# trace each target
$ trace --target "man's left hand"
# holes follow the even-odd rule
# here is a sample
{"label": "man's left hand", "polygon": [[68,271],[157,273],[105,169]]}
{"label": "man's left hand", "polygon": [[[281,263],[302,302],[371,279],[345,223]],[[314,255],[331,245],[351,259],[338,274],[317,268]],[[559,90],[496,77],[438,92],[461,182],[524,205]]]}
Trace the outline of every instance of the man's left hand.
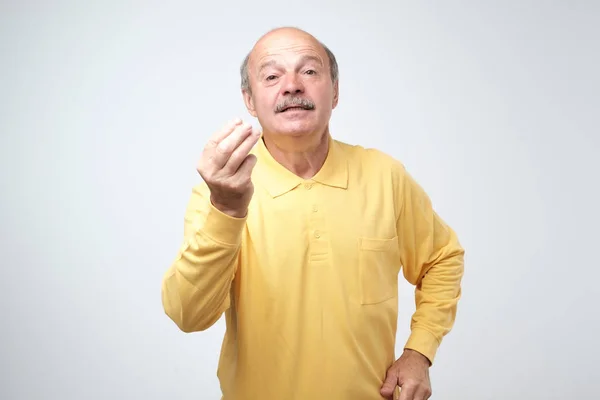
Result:
{"label": "man's left hand", "polygon": [[429,375],[429,371],[430,363],[428,358],[414,350],[406,349],[398,360],[388,369],[386,377],[380,392],[383,397],[389,400],[393,400],[393,394],[397,386],[401,387],[401,392],[399,400],[426,400],[430,398],[432,392]]}

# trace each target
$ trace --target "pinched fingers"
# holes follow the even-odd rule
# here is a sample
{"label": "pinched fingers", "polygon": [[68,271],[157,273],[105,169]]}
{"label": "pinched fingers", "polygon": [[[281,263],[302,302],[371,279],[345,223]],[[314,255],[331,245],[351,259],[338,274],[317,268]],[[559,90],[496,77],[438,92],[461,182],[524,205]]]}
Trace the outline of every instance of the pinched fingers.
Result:
{"label": "pinched fingers", "polygon": [[222,169],[228,162],[233,153],[245,140],[252,133],[252,126],[247,123],[243,123],[235,126],[231,133],[223,138],[221,140],[209,153],[210,162],[218,169]]}
{"label": "pinched fingers", "polygon": [[223,127],[212,135],[209,139],[206,145],[205,150],[211,150],[217,147],[220,142],[226,137],[230,135],[236,127],[242,124],[242,120],[239,118],[234,118],[226,123]]}
{"label": "pinched fingers", "polygon": [[198,164],[198,172],[205,178],[215,177],[220,176],[222,177],[234,175],[240,166],[260,137],[260,133],[247,123],[243,123],[238,117],[228,123],[218,131],[208,140]]}
{"label": "pinched fingers", "polygon": [[256,129],[252,128],[250,134],[244,138],[244,139],[231,154],[226,164],[223,168],[225,170],[230,174],[234,174],[239,168],[241,171],[241,166],[245,161],[248,157],[250,152],[253,147],[258,141],[260,137],[260,132]]}

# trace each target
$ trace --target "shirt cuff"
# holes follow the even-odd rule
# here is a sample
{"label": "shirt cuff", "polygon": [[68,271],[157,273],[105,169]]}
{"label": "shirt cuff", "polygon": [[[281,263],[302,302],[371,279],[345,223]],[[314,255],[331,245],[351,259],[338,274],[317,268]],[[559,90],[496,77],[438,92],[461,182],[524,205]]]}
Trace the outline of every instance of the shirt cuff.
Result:
{"label": "shirt cuff", "polygon": [[412,332],[404,348],[409,349],[416,351],[420,353],[429,359],[430,363],[433,364],[434,360],[436,354],[440,344],[437,338],[431,333],[425,329],[415,328]]}
{"label": "shirt cuff", "polygon": [[247,216],[240,218],[234,217],[224,213],[218,209],[209,201],[208,208],[203,224],[201,224],[199,231],[204,235],[208,237],[217,243],[229,246],[236,246],[240,244],[242,238],[243,230],[246,224]]}

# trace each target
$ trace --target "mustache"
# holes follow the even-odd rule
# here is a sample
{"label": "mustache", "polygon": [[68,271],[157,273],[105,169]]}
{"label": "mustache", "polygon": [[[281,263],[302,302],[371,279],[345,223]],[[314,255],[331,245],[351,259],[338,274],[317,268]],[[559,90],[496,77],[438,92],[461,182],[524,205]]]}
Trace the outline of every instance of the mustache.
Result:
{"label": "mustache", "polygon": [[299,97],[290,97],[285,99],[276,106],[276,112],[281,112],[290,107],[300,107],[306,110],[312,110],[315,108],[315,104],[311,100]]}

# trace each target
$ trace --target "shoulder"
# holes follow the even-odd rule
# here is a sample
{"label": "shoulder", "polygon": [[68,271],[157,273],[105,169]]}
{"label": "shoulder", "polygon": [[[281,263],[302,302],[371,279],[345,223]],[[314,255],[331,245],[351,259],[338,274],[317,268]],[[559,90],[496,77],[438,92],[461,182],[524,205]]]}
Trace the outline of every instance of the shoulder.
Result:
{"label": "shoulder", "polygon": [[406,170],[402,161],[392,156],[381,149],[365,147],[358,144],[351,144],[338,140],[333,140],[346,157],[350,168],[359,168],[364,172],[371,172],[384,175],[391,174],[396,178],[400,178],[405,174]]}

